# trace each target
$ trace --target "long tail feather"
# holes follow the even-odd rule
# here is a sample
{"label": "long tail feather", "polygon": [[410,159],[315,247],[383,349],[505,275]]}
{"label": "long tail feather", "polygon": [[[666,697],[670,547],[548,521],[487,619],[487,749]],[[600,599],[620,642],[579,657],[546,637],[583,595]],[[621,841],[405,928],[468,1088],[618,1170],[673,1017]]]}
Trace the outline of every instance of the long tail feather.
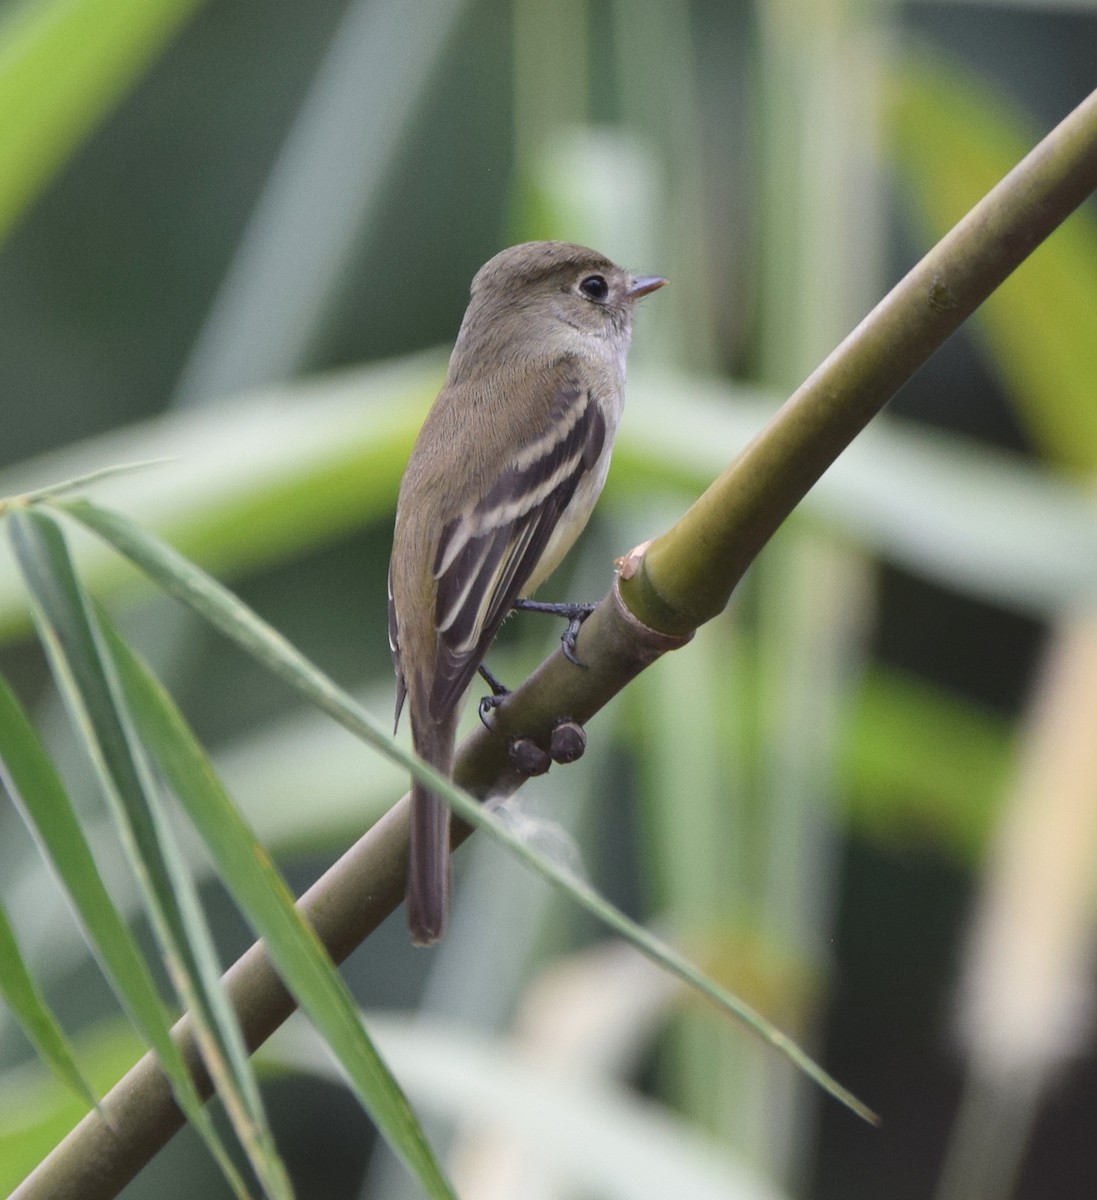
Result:
{"label": "long tail feather", "polygon": [[444,932],[449,903],[450,882],[449,859],[449,810],[445,803],[415,783],[412,790],[411,838],[406,896],[408,923],[413,942],[418,945],[430,945],[440,940]]}
{"label": "long tail feather", "polygon": [[[439,941],[444,932],[449,905],[450,883],[450,812],[445,802],[413,780],[409,856],[406,895],[408,923],[413,942],[418,945],[429,945]],[[413,744],[418,754],[446,775],[451,775],[456,721],[452,718],[438,723],[412,711]]]}

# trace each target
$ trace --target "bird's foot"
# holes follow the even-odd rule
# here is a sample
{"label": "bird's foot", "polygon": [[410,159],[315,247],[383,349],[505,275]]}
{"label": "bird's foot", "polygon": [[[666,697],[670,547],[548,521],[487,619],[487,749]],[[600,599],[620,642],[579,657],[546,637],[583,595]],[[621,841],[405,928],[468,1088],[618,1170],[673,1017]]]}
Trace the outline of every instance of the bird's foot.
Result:
{"label": "bird's foot", "polygon": [[576,655],[576,641],[578,632],[582,624],[597,605],[590,603],[568,603],[542,602],[524,598],[517,598],[512,607],[516,610],[549,614],[566,619],[568,624],[561,639],[563,653],[568,660],[577,666],[587,666]]}

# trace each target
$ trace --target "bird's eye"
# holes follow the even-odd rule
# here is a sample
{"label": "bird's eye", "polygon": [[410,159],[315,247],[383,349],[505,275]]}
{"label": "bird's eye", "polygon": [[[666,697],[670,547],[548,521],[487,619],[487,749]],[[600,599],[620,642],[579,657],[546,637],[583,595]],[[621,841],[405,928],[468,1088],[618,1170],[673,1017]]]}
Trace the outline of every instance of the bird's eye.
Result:
{"label": "bird's eye", "polygon": [[605,299],[609,290],[608,284],[603,276],[594,274],[583,279],[579,285],[579,290],[592,299],[598,301]]}

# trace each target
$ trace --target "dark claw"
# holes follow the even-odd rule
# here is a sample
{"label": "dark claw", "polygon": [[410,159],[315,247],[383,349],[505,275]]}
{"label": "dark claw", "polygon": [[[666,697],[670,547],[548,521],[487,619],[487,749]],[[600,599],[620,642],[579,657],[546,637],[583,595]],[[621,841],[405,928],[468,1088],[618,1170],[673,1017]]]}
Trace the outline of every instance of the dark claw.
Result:
{"label": "dark claw", "polygon": [[564,656],[575,665],[584,668],[588,665],[580,660],[576,653],[576,639],[584,618],[577,617],[570,620],[561,640],[561,646]]}
{"label": "dark claw", "polygon": [[484,727],[493,732],[492,725],[489,720],[489,714],[502,703],[506,695],[491,695],[482,697],[478,706],[478,715]]}

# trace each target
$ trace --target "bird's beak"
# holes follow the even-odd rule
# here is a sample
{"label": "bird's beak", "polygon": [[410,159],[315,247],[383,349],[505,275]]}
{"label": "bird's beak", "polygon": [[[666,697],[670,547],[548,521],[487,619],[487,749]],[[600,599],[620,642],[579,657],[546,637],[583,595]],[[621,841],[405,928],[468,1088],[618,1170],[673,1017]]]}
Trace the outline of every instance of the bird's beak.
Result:
{"label": "bird's beak", "polygon": [[635,300],[647,295],[665,285],[668,281],[662,277],[652,276],[641,276],[633,279],[627,290],[626,294],[629,299]]}

